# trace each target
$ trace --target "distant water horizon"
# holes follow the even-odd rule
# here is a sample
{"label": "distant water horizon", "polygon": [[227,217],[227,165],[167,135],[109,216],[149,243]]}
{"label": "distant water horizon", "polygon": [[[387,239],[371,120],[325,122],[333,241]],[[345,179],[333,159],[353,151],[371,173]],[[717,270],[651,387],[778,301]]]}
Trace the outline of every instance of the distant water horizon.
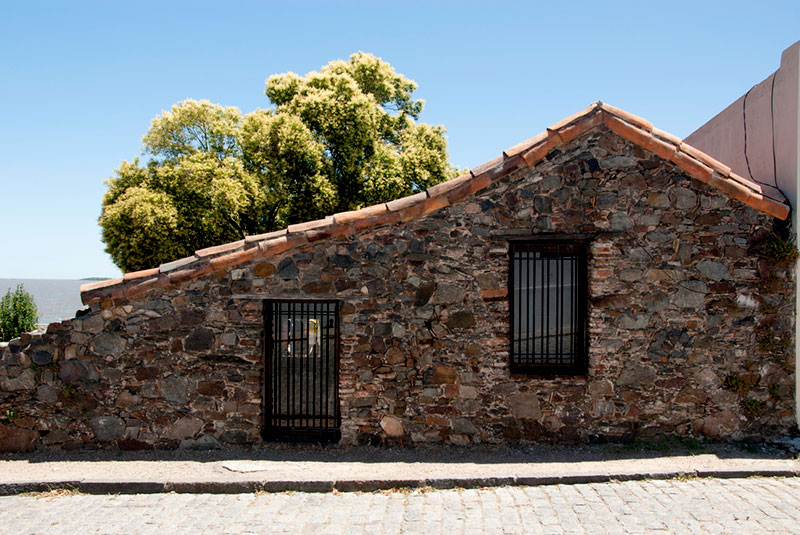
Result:
{"label": "distant water horizon", "polygon": [[80,294],[80,286],[94,280],[102,280],[102,278],[78,279],[34,279],[12,278],[0,278],[0,297],[4,296],[9,290],[14,290],[18,284],[22,284],[25,290],[32,295],[36,303],[39,315],[38,325],[43,325],[75,317],[77,311],[87,307],[81,303]]}

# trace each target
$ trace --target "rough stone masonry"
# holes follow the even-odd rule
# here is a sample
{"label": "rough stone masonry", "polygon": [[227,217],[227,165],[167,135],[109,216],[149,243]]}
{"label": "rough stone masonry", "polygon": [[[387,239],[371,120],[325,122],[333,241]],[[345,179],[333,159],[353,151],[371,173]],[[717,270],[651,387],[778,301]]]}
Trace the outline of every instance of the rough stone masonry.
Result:
{"label": "rough stone masonry", "polygon": [[[326,297],[340,300],[340,395],[342,444],[472,444],[527,440],[561,442],[646,439],[667,435],[747,440],[793,429],[794,288],[789,268],[765,248],[777,220],[687,175],[683,169],[600,125],[547,154],[539,163],[508,173],[472,196],[423,216],[320,240],[149,291],[133,298],[104,299],[73,319],[49,325],[45,334],[27,334],[0,347],[0,449],[108,447],[121,449],[191,447],[258,443],[263,422],[264,370],[264,315],[259,297]],[[587,375],[547,377],[509,374],[508,238],[542,234],[589,236],[589,366]]]}

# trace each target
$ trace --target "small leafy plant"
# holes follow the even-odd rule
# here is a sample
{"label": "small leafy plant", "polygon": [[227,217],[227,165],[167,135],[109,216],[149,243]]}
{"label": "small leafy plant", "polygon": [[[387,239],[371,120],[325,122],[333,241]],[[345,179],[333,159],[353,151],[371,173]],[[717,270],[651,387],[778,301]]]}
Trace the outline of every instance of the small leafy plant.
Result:
{"label": "small leafy plant", "polygon": [[22,284],[18,284],[16,288],[13,292],[9,289],[5,296],[0,299],[0,341],[7,341],[17,337],[22,333],[31,331],[35,329],[38,321],[38,311],[33,296],[24,289]]}
{"label": "small leafy plant", "polygon": [[763,402],[759,400],[749,398],[742,401],[743,408],[747,414],[752,415],[757,415],[763,410],[764,406]]}
{"label": "small leafy plant", "polygon": [[767,257],[773,260],[776,265],[785,266],[791,266],[800,256],[800,252],[792,241],[781,237],[776,234],[772,234],[766,241],[765,246],[765,252]]}
{"label": "small leafy plant", "polygon": [[749,385],[740,377],[733,375],[728,375],[723,381],[723,387],[728,390],[736,393],[743,397],[748,393],[749,389]]}

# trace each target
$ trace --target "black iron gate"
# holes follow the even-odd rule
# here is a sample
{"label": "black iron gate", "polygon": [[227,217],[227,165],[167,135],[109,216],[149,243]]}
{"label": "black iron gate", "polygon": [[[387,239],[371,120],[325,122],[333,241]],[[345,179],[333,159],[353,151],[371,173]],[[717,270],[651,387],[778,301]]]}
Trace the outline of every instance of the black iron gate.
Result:
{"label": "black iron gate", "polygon": [[337,301],[305,300],[266,300],[265,305],[266,358],[265,421],[263,436],[267,441],[337,442],[340,438],[340,414],[338,398],[339,325]]}

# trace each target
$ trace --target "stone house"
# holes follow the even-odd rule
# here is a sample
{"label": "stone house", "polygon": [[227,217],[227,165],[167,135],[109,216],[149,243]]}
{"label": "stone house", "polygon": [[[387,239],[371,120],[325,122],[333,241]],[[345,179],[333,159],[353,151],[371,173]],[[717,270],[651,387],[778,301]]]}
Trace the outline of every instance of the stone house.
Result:
{"label": "stone house", "polygon": [[732,173],[729,167],[636,116],[598,102],[462,176],[412,196],[198,251],[193,256],[81,288],[87,309],[73,319],[49,325],[46,333],[25,335],[0,348],[0,446],[7,449],[101,445],[123,449],[212,446],[217,442],[250,444],[265,440],[331,441],[346,444],[497,443],[522,440],[561,441],[623,440],[667,435],[743,439],[788,432],[796,427],[794,404],[794,285],[790,272],[791,250],[782,239],[790,207],[780,192]]}

